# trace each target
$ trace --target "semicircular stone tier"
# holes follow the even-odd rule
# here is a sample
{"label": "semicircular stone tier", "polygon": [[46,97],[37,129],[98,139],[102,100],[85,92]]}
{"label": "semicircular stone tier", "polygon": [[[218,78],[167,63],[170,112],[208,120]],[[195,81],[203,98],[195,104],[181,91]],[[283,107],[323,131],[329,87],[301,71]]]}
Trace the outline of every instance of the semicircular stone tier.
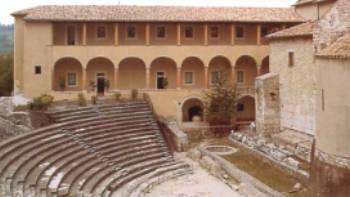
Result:
{"label": "semicircular stone tier", "polygon": [[55,197],[72,196],[111,197],[120,196],[124,197],[131,196],[140,196],[153,184],[186,174],[191,173],[190,166],[180,161],[176,161],[169,151],[153,113],[147,102],[143,101],[135,101],[109,105],[102,105],[54,112],[50,112],[55,124],[20,135],[3,142],[0,145],[0,196],[26,196]]}

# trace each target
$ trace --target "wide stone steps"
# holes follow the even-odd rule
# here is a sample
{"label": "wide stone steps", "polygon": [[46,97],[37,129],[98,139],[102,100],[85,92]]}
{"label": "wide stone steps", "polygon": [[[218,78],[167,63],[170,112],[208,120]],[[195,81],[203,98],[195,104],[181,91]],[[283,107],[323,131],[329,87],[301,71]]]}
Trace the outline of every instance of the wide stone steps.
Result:
{"label": "wide stone steps", "polygon": [[[165,179],[192,172],[188,165],[174,160],[165,143],[159,127],[148,104],[144,100],[113,105],[105,105],[81,108],[49,113],[57,123],[53,125],[20,135],[0,143],[0,196],[9,197],[19,196],[32,197],[40,197],[91,196],[106,196],[119,195],[119,193],[134,195],[141,194],[144,189],[137,189],[144,182],[161,177]],[[125,186],[135,188],[129,191]]]}

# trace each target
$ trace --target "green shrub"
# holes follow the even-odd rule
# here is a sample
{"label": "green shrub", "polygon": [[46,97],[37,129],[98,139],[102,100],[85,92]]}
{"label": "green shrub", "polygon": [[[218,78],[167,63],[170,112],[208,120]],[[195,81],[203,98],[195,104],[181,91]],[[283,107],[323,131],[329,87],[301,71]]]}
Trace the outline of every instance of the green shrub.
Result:
{"label": "green shrub", "polygon": [[138,90],[136,89],[132,89],[131,92],[131,96],[132,100],[136,100],[138,97]]}
{"label": "green shrub", "polygon": [[65,77],[61,76],[59,79],[59,86],[62,91],[64,91],[66,87],[66,81]]}
{"label": "green shrub", "polygon": [[78,96],[78,100],[79,106],[86,106],[87,104],[87,102],[84,94],[83,93],[79,93]]}
{"label": "green shrub", "polygon": [[119,102],[121,100],[121,96],[122,96],[120,92],[116,92],[115,94],[114,92],[114,98],[116,102]]}
{"label": "green shrub", "polygon": [[97,96],[91,96],[91,103],[94,105],[98,104],[97,103]]}
{"label": "green shrub", "polygon": [[44,94],[38,97],[33,98],[33,101],[29,103],[27,108],[31,109],[32,110],[47,110],[49,106],[53,103],[54,99],[54,97],[50,95],[46,94]]}

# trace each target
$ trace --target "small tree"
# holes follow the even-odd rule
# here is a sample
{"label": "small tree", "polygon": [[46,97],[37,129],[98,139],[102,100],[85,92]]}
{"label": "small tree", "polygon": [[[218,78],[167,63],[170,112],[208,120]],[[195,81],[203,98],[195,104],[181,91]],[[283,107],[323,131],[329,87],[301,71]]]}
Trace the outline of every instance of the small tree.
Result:
{"label": "small tree", "polygon": [[110,81],[107,79],[105,79],[105,81],[104,85],[107,91],[109,90],[110,86]]}
{"label": "small tree", "polygon": [[64,91],[66,87],[66,82],[65,77],[61,76],[59,79],[59,86],[62,91]]}
{"label": "small tree", "polygon": [[236,109],[236,100],[237,96],[235,88],[226,86],[227,79],[227,75],[224,71],[220,71],[216,76],[214,86],[208,91],[204,91],[204,114],[206,119],[210,125],[216,127],[214,130],[215,134],[221,134],[224,130],[220,126],[230,126],[231,122],[235,115]]}
{"label": "small tree", "polygon": [[90,89],[93,93],[95,91],[96,85],[95,81],[90,81],[89,84]]}
{"label": "small tree", "polygon": [[164,84],[162,84],[164,89],[168,89],[167,88],[169,84],[168,79],[166,78],[164,78],[162,82]]}

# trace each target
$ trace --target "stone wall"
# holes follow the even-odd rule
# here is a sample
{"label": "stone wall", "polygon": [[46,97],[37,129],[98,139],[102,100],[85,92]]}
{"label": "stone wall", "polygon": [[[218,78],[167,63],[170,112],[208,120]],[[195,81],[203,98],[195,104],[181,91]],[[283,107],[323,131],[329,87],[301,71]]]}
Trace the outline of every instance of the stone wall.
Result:
{"label": "stone wall", "polygon": [[280,132],[280,106],[279,83],[279,78],[277,74],[267,74],[262,76],[261,76],[256,79],[256,104],[257,102],[256,109],[256,129],[258,133],[264,133],[262,134],[271,133],[275,133]]}
{"label": "stone wall", "polygon": [[[316,78],[317,68],[314,63],[314,51],[311,37],[309,38],[302,38],[278,40],[274,40],[270,42],[270,49],[271,53],[270,60],[271,72],[279,75],[280,89],[280,110],[281,130],[294,130],[314,135],[315,131],[315,105],[316,83]],[[290,67],[288,64],[288,52],[294,52],[294,66]]]}
{"label": "stone wall", "polygon": [[314,30],[314,42],[317,50],[321,50],[332,43],[346,32],[349,31],[350,23],[350,11],[349,13],[350,5],[350,0],[338,0],[335,4],[325,16],[319,21]]}

